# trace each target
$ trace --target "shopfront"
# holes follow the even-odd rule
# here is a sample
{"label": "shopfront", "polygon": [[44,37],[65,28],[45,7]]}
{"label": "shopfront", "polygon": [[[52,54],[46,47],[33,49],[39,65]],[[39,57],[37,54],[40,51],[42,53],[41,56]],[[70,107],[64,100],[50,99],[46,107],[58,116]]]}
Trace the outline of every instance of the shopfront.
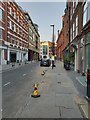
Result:
{"label": "shopfront", "polygon": [[88,32],[85,36],[85,72],[89,67],[90,69],[90,32]]}

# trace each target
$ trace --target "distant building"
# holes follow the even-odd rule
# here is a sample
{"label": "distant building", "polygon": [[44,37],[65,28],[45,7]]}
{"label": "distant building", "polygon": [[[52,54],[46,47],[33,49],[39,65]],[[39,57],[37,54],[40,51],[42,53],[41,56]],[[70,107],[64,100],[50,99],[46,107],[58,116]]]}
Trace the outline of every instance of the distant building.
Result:
{"label": "distant building", "polygon": [[29,29],[29,34],[28,32],[29,37],[28,42],[29,45],[28,50],[28,61],[37,60],[39,60],[40,56],[40,36],[38,32],[38,25],[36,24],[34,24],[29,15],[26,11],[25,14],[28,19]]}
{"label": "distant building", "polygon": [[[40,43],[40,58],[51,58],[52,56],[52,42],[48,41],[43,41],[41,42]],[[55,43],[54,48],[54,52],[56,56],[56,52],[57,48],[56,45],[58,44]]]}

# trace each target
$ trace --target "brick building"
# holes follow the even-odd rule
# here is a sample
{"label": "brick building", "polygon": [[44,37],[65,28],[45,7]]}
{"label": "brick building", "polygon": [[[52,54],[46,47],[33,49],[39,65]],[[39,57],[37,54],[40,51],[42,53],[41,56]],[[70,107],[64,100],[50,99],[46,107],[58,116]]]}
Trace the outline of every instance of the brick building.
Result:
{"label": "brick building", "polygon": [[64,42],[63,44],[64,40],[63,29],[62,27],[62,31],[61,29],[59,36],[58,34],[57,45],[57,57],[59,60],[63,60],[63,51],[64,47],[63,49]]}
{"label": "brick building", "polygon": [[0,64],[7,64],[15,62],[19,63],[24,62],[27,60],[35,60],[39,59],[40,43],[40,36],[38,32],[38,25],[34,24],[31,19],[28,13],[28,18],[25,11],[15,2],[1,2],[0,0]]}
{"label": "brick building", "polygon": [[1,59],[1,64],[8,64],[12,62],[23,62],[27,60],[28,58],[28,20],[25,15],[21,7],[18,6],[17,3],[13,2],[5,2],[1,3],[4,7],[5,10],[4,13],[2,11],[2,15],[4,22],[3,22],[5,26],[5,32],[4,36],[3,36],[3,32],[2,35],[3,37],[5,37],[3,40],[3,42],[1,46],[3,48],[1,53],[2,53],[1,55],[2,61]]}
{"label": "brick building", "polygon": [[68,12],[65,8],[65,12],[63,16],[62,17],[62,28],[59,34],[59,30],[58,33],[57,46],[57,53],[58,51],[57,55],[58,54],[57,57],[59,59],[63,61],[64,57],[64,52],[67,47],[68,43],[69,43],[68,32]]}
{"label": "brick building", "polygon": [[4,16],[6,15],[5,4],[0,1],[0,64],[4,63],[3,62],[3,58],[5,58],[4,54],[4,50],[6,50],[4,46],[2,46],[5,42],[5,38],[6,40],[5,36],[6,32],[5,31],[5,21]]}
{"label": "brick building", "polygon": [[[64,50],[63,55],[64,56],[66,57],[66,53],[69,57],[69,59],[71,63],[71,68],[72,68],[76,71],[82,73],[84,76],[84,74],[86,70],[86,69],[90,67],[89,64],[90,66],[90,56],[89,58],[90,50],[89,52],[90,44],[90,13],[89,15],[90,7],[90,1],[88,0],[87,0],[83,2],[78,2],[78,0],[77,1],[67,2],[66,5],[65,13],[63,19],[63,24],[66,24],[66,29],[64,25],[61,32],[64,34],[64,45],[65,49],[64,47],[63,52]],[[60,42],[61,38],[58,42],[59,44],[59,41],[61,45],[62,42]],[[58,49],[58,54],[60,54],[59,50]],[[65,17],[66,15],[67,19]]]}

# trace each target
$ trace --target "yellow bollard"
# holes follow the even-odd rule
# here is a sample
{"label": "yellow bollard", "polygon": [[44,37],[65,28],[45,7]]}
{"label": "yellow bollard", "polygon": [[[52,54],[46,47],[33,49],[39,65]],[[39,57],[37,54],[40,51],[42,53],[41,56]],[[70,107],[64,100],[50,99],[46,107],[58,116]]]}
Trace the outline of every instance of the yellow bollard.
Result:
{"label": "yellow bollard", "polygon": [[44,75],[45,74],[44,69],[41,74],[42,75]]}
{"label": "yellow bollard", "polygon": [[34,90],[33,95],[30,96],[36,98],[39,97],[41,96],[38,94],[38,84],[34,84]]}

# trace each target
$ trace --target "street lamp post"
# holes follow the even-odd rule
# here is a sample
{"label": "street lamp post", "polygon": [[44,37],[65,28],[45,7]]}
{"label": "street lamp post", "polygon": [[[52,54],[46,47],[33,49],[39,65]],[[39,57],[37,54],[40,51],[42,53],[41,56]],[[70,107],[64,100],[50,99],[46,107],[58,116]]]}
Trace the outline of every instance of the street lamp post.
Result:
{"label": "street lamp post", "polygon": [[54,25],[50,25],[52,28],[53,26],[53,33],[52,44],[52,53],[54,57]]}
{"label": "street lamp post", "polygon": [[[54,47],[54,25],[52,24],[53,25],[49,25],[53,28],[53,32],[52,45],[52,49],[53,59],[55,54]],[[52,70],[54,66],[54,60],[52,60]]]}

